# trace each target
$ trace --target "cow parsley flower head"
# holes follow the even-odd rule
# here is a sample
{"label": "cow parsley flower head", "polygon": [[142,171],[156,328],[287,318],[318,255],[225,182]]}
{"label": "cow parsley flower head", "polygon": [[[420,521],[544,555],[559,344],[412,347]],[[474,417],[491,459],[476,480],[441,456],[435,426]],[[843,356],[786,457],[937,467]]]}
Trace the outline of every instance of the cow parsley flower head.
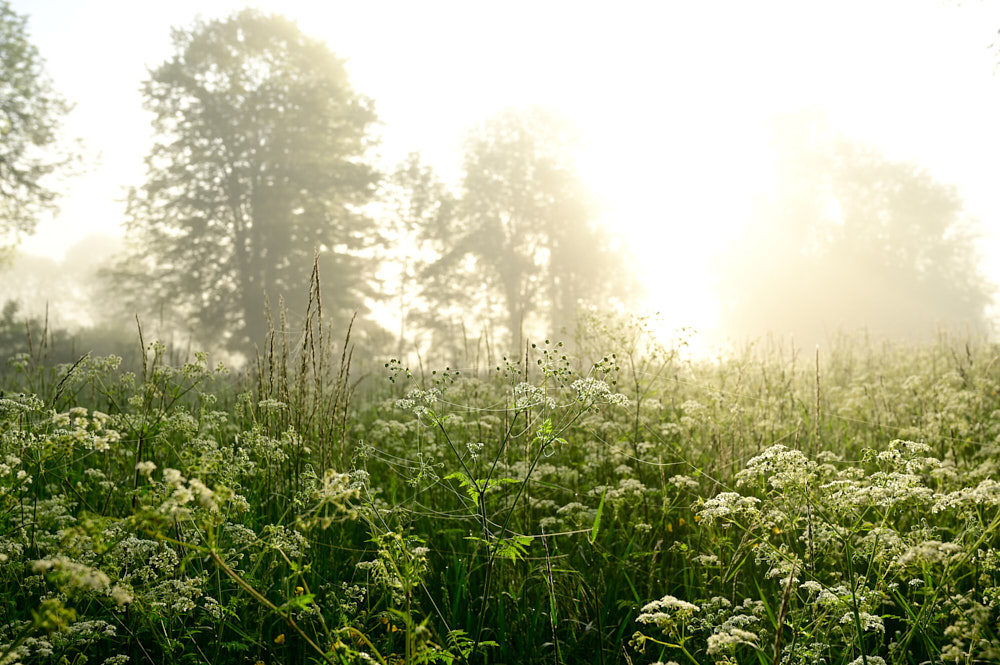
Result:
{"label": "cow parsley flower head", "polygon": [[49,574],[64,592],[73,591],[95,591],[99,592],[107,590],[110,585],[111,581],[107,574],[100,570],[71,560],[63,556],[56,556],[35,561],[32,569],[36,572]]}
{"label": "cow parsley flower head", "polygon": [[861,656],[852,661],[848,665],[865,665],[866,662],[869,665],[886,665],[885,660],[878,656],[868,655],[867,657]]}
{"label": "cow parsley flower head", "polygon": [[513,408],[519,410],[539,406],[551,408],[555,408],[556,404],[554,398],[548,397],[545,390],[526,382],[521,382],[514,386],[513,391]]}
{"label": "cow parsley flower head", "polygon": [[[857,614],[861,626],[862,632],[874,632],[885,633],[885,628],[881,617],[862,611]],[[841,617],[840,622],[843,625],[854,623],[855,617],[854,612],[847,612]]]}
{"label": "cow parsley flower head", "polygon": [[573,382],[571,386],[576,393],[577,400],[582,403],[589,405],[604,403],[621,406],[627,406],[629,402],[628,398],[623,394],[617,393],[613,393],[605,381],[591,378],[584,378]]}
{"label": "cow parsley flower head", "polygon": [[705,525],[710,525],[717,519],[729,520],[737,518],[742,515],[755,514],[760,500],[754,497],[745,497],[735,492],[722,492],[715,497],[704,502],[703,506],[697,514],[698,519]]}
{"label": "cow parsley flower head", "polygon": [[775,490],[782,490],[788,487],[800,487],[804,486],[815,478],[817,464],[809,459],[799,450],[790,449],[783,445],[778,444],[770,447],[748,461],[745,469],[739,472],[736,477],[739,485],[745,485],[759,478],[766,478],[768,484]]}
{"label": "cow parsley flower head", "polygon": [[656,626],[665,632],[674,627],[676,623],[684,621],[700,610],[698,606],[670,595],[665,595],[660,599],[648,603],[642,607],[642,611],[635,620],[639,623],[651,624]]}
{"label": "cow parsley flower head", "polygon": [[707,643],[709,655],[717,655],[723,653],[732,653],[736,647],[742,644],[747,644],[756,646],[757,635],[748,631],[733,627],[727,627],[708,637]]}

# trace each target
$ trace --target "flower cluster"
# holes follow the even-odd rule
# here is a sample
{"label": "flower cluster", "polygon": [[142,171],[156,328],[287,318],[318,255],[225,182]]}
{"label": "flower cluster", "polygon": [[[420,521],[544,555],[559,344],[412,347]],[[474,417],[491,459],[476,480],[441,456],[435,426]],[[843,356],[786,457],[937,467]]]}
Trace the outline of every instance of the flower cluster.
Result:
{"label": "flower cluster", "polygon": [[626,406],[630,403],[628,397],[620,393],[614,393],[605,381],[592,378],[585,378],[574,381],[570,387],[575,391],[577,401],[584,405],[607,404],[622,406]]}

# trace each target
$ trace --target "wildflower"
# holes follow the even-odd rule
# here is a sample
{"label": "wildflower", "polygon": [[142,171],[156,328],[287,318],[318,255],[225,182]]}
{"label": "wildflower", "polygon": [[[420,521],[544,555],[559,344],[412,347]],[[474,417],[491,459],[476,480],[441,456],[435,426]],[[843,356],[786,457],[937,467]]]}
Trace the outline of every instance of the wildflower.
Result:
{"label": "wildflower", "polygon": [[727,627],[708,637],[708,654],[715,655],[726,652],[731,652],[737,645],[746,644],[756,646],[757,635],[751,632],[732,627]]}
{"label": "wildflower", "polygon": [[476,460],[483,449],[485,444],[481,442],[467,442],[467,448],[470,455],[473,460]]}
{"label": "wildflower", "polygon": [[102,571],[80,563],[75,562],[65,557],[52,557],[35,561],[33,567],[34,572],[52,573],[54,578],[64,590],[93,591],[105,591],[110,585],[110,578]]}
{"label": "wildflower", "polygon": [[738,484],[744,485],[757,478],[766,478],[769,485],[776,490],[782,490],[787,488],[804,487],[815,478],[817,463],[807,459],[801,451],[790,449],[783,445],[777,444],[768,448],[748,461],[745,469],[737,474]]}
{"label": "wildflower", "polygon": [[516,385],[513,390],[514,397],[513,404],[513,409],[524,409],[543,405],[553,409],[556,405],[554,399],[548,397],[543,389],[532,385],[526,382],[523,382]]}
{"label": "wildflower", "polygon": [[171,468],[165,468],[163,474],[163,480],[164,484],[176,487],[181,485],[185,480],[179,470]]}
{"label": "wildflower", "polygon": [[616,393],[612,393],[608,385],[604,381],[591,378],[585,378],[573,382],[571,386],[576,393],[578,401],[585,404],[590,404],[605,403],[620,406],[627,406],[629,402],[628,398],[624,394]]}
{"label": "wildflower", "polygon": [[109,595],[116,603],[118,607],[123,607],[133,602],[132,594],[126,589],[118,585],[113,585],[109,592]]}
{"label": "wildflower", "polygon": [[302,586],[296,586],[294,592],[295,596],[299,596],[303,595],[305,590]]}
{"label": "wildflower", "polygon": [[156,464],[151,461],[141,461],[136,464],[135,469],[139,474],[149,477],[156,468]]}
{"label": "wildflower", "polygon": [[673,627],[676,621],[689,618],[695,613],[700,611],[700,607],[670,595],[665,595],[661,599],[648,603],[642,607],[642,611],[636,619],[639,623],[655,625],[665,631]]}
{"label": "wildflower", "polygon": [[867,662],[867,665],[886,665],[885,660],[878,656],[868,655],[866,660],[865,656],[860,656],[854,660],[848,665],[863,665]]}
{"label": "wildflower", "polygon": [[189,482],[189,487],[193,494],[197,495],[198,502],[205,508],[210,511],[214,512],[218,510],[215,500],[215,493],[198,479],[191,479]]}
{"label": "wildflower", "polygon": [[[863,611],[856,614],[858,618],[863,632],[867,632],[871,631],[885,633],[885,628],[881,617]],[[854,622],[855,618],[854,612],[847,612],[840,619],[840,624],[850,624]]]}
{"label": "wildflower", "polygon": [[756,507],[761,501],[754,497],[745,497],[735,492],[722,492],[715,497],[706,501],[701,510],[695,517],[696,521],[700,519],[704,520],[705,524],[710,524],[719,518],[735,519],[741,515],[756,514]]}
{"label": "wildflower", "polygon": [[124,654],[116,654],[118,655],[111,656],[103,661],[102,665],[123,665],[129,661],[129,656]]}
{"label": "wildflower", "polygon": [[275,640],[273,640],[275,644],[279,645],[283,645],[286,640],[285,635],[286,634],[282,633],[273,639]]}

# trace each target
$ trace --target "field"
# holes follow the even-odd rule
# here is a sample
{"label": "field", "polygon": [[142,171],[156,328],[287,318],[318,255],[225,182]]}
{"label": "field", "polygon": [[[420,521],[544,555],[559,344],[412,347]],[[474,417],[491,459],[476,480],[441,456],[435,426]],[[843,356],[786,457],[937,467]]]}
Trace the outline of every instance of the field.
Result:
{"label": "field", "polygon": [[74,364],[50,365],[40,353],[16,356],[4,369],[0,411],[0,663],[257,663],[814,663],[863,665],[1000,662],[1000,484],[997,480],[1000,421],[1000,346],[945,336],[919,346],[846,339],[819,353],[763,342],[726,360],[698,361],[652,340],[640,322],[606,321],[567,345],[542,341],[510,359],[485,358],[460,369],[417,370],[387,358],[361,360],[348,341],[275,345],[245,372],[210,366],[204,354],[174,366],[164,345],[146,342],[134,369],[114,357],[84,357]]}

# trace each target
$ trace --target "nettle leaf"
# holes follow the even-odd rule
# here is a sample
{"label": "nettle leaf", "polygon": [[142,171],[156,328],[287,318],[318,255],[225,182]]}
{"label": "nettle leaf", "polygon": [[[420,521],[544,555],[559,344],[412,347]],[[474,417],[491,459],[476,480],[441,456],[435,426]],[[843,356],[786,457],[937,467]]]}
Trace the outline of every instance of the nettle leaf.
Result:
{"label": "nettle leaf", "polygon": [[506,558],[515,561],[527,555],[527,547],[532,541],[532,536],[516,535],[511,537],[499,539],[496,543],[496,556]]}
{"label": "nettle leaf", "polygon": [[302,594],[302,595],[291,597],[284,604],[279,607],[280,610],[305,610],[314,602],[315,594]]}
{"label": "nettle leaf", "polygon": [[503,485],[518,482],[516,479],[510,478],[488,479],[470,479],[463,471],[457,471],[445,477],[445,479],[453,479],[458,481],[471,499],[476,507],[479,507],[479,500],[481,495],[485,495],[489,491]]}

